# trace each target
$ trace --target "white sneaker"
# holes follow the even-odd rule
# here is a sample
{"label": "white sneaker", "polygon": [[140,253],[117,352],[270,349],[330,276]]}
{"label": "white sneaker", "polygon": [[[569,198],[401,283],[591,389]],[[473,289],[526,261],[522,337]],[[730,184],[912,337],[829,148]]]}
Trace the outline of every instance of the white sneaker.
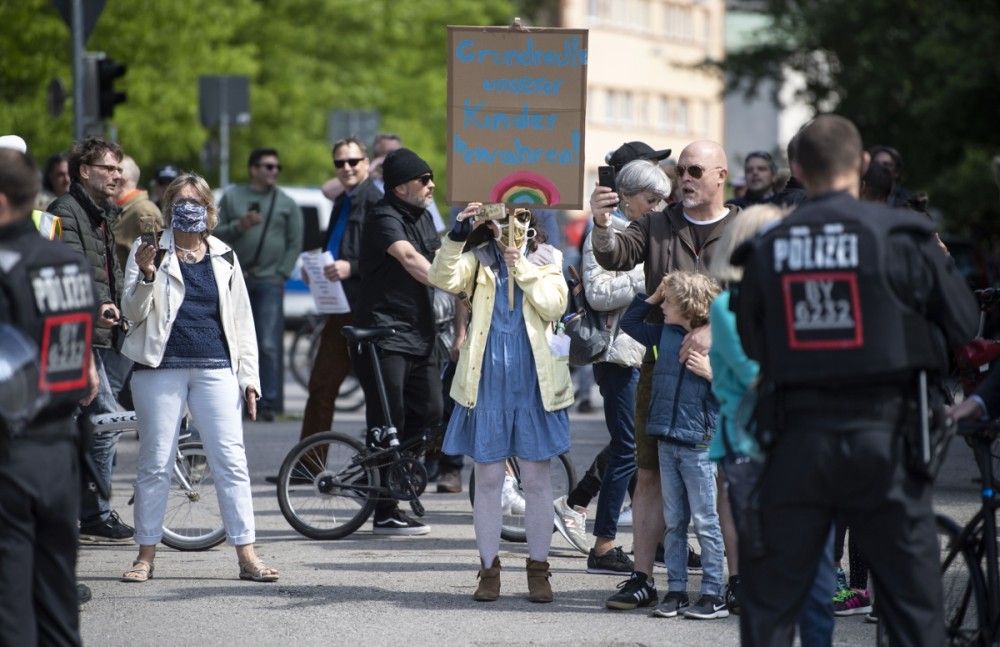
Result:
{"label": "white sneaker", "polygon": [[554,501],[555,514],[554,519],[556,528],[571,545],[583,554],[589,554],[591,546],[586,533],[586,509],[578,507],[574,509],[569,507],[567,503],[567,496],[562,496]]}
{"label": "white sneaker", "polygon": [[633,524],[633,514],[631,505],[626,505],[621,511],[617,523],[618,527],[631,527]]}
{"label": "white sneaker", "polygon": [[506,474],[502,488],[501,501],[502,509],[504,515],[524,515],[525,509],[525,501],[518,488],[515,480],[512,475]]}

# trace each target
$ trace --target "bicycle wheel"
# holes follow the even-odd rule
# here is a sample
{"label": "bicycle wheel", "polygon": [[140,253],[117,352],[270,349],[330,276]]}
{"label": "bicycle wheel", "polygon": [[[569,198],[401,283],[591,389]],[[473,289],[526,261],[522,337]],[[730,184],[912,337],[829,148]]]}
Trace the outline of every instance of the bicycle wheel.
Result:
{"label": "bicycle wheel", "polygon": [[948,646],[981,645],[986,624],[987,607],[985,601],[985,584],[977,548],[981,543],[981,530],[962,541],[962,530],[955,521],[942,515],[935,515],[941,554],[942,581],[944,593],[945,629]]}
{"label": "bicycle wheel", "polygon": [[369,489],[379,487],[379,476],[377,470],[357,463],[357,459],[364,455],[364,445],[350,436],[334,432],[324,432],[305,439],[292,448],[284,460],[278,475],[278,501],[282,513],[291,526],[306,537],[322,540],[343,538],[351,534],[367,521],[374,510],[377,497]]}
{"label": "bicycle wheel", "polygon": [[[508,462],[508,474],[514,479],[509,485],[505,483],[505,489],[514,486],[504,493],[502,501],[504,505],[501,529],[501,537],[507,541],[523,543],[527,540],[524,525],[524,499],[518,459],[512,457]],[[562,454],[550,461],[550,469],[553,499],[569,494],[576,482],[575,471],[567,454]],[[475,473],[473,469],[469,482],[469,495],[470,501],[474,506],[475,488]]]}
{"label": "bicycle wheel", "polygon": [[163,527],[162,541],[166,546],[183,551],[199,551],[209,549],[222,543],[226,535],[215,489],[215,480],[201,442],[193,441],[180,444],[174,464]]}
{"label": "bicycle wheel", "polygon": [[288,353],[288,364],[293,377],[298,384],[307,389],[320,334],[323,328],[323,320],[316,321],[309,319],[296,331]]}
{"label": "bicycle wheel", "polygon": [[345,378],[341,385],[335,404],[335,410],[338,412],[354,412],[363,408],[365,404],[365,397],[359,381],[352,370]]}

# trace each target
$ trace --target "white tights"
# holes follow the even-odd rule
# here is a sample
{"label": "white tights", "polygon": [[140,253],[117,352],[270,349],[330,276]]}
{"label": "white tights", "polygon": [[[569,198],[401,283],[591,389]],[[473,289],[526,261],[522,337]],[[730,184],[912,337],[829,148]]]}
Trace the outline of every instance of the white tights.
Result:
{"label": "white tights", "polygon": [[[537,561],[547,561],[551,540],[554,516],[550,470],[550,461],[532,461],[518,460],[525,501],[525,516],[524,521],[530,559]],[[483,565],[488,568],[499,551],[500,534],[502,522],[501,493],[506,471],[506,460],[490,463],[475,463],[475,496],[473,510],[474,525],[477,545]]]}

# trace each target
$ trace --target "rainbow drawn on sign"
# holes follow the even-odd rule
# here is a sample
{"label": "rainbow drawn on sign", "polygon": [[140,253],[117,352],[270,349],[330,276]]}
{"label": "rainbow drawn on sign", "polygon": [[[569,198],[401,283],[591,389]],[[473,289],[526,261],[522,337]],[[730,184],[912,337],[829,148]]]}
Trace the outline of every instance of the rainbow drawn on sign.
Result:
{"label": "rainbow drawn on sign", "polygon": [[497,182],[490,191],[490,201],[511,204],[521,204],[546,206],[560,203],[560,194],[555,184],[544,176],[528,171],[519,171],[506,176]]}

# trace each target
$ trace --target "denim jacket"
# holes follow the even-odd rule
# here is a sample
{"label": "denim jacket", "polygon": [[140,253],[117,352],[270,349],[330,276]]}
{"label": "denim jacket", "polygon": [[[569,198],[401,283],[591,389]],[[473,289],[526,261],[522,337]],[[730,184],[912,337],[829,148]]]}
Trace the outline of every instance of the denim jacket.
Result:
{"label": "denim jacket", "polygon": [[637,295],[621,319],[621,329],[646,347],[657,346],[658,355],[653,371],[652,394],[646,432],[648,436],[696,448],[707,448],[715,429],[720,405],[712,393],[710,382],[688,370],[679,360],[680,347],[687,332],[683,327],[676,325],[647,323],[643,320],[653,307],[645,302],[646,295]]}

